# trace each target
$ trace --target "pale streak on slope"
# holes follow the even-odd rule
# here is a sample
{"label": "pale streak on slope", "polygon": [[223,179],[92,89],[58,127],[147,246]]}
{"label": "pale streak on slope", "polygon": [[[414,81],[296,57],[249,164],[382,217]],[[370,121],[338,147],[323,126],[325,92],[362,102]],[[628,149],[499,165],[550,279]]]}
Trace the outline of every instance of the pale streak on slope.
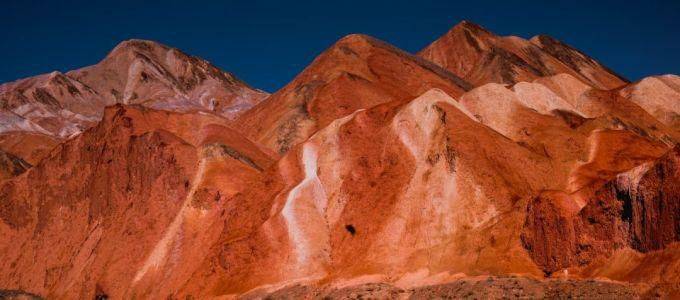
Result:
{"label": "pale streak on slope", "polygon": [[[588,160],[584,162],[578,162],[572,170],[571,170],[567,179],[567,192],[572,193],[576,193],[586,185],[581,180],[581,173],[584,167],[595,162],[597,154],[600,149],[600,136],[604,130],[596,129],[591,132],[587,139],[588,143]],[[576,194],[573,198],[579,209],[584,208],[588,200]]]}
{"label": "pale streak on slope", "polygon": [[579,114],[573,105],[556,94],[548,88],[538,83],[520,82],[513,86],[511,90],[517,95],[517,100],[526,107],[533,109],[542,114],[546,115],[550,115],[553,110],[559,110],[570,111]]}
{"label": "pale streak on slope", "polygon": [[130,66],[128,70],[128,74],[125,85],[124,90],[123,104],[128,105],[130,100],[132,97],[134,89],[136,84],[136,80],[143,67],[143,63],[139,60],[135,60]]}
{"label": "pale streak on slope", "polygon": [[326,196],[322,186],[317,176],[317,151],[313,144],[308,142],[303,145],[302,154],[302,163],[304,167],[304,179],[289,192],[284,206],[282,210],[282,214],[287,225],[290,239],[295,248],[296,256],[298,264],[303,264],[307,262],[310,255],[310,242],[309,238],[305,233],[302,223],[310,220],[298,220],[296,209],[300,206],[301,195],[306,189],[310,189],[317,212],[325,210],[325,206]]}
{"label": "pale streak on slope", "polygon": [[[293,245],[298,267],[308,262],[314,254],[325,255],[323,250],[328,247],[328,226],[336,221],[344,207],[344,203],[328,202],[330,201],[326,187],[318,176],[319,163],[320,161],[331,168],[330,172],[323,172],[331,178],[326,178],[330,188],[332,199],[343,198],[342,195],[338,195],[341,170],[337,169],[342,165],[339,149],[338,129],[364,109],[359,109],[351,114],[335,120],[329,125],[312,136],[307,142],[302,145],[302,156],[301,160],[305,177],[289,191],[281,213],[288,229],[289,239]],[[318,155],[317,148],[326,149],[323,159]],[[322,263],[321,261],[315,259],[315,262]]]}
{"label": "pale streak on slope", "polygon": [[180,229],[180,228],[191,208],[190,207],[193,197],[199,186],[202,183],[205,172],[206,159],[204,157],[200,162],[195,176],[189,191],[180,210],[173,221],[167,229],[162,239],[158,242],[149,256],[146,260],[143,266],[137,273],[133,281],[134,284],[141,280],[152,268],[156,269],[163,264],[167,257],[170,245],[175,242],[175,238]]}

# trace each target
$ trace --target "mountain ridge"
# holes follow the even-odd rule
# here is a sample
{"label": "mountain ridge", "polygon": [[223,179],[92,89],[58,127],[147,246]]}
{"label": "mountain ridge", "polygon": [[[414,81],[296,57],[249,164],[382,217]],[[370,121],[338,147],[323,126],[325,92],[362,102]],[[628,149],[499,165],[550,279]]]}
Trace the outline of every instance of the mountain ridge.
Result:
{"label": "mountain ridge", "polygon": [[341,38],[324,51],[284,87],[269,95],[253,89],[233,76],[176,49],[142,40],[120,42],[99,64],[68,72],[55,72],[0,86],[0,183],[0,270],[0,295],[40,295],[47,298],[320,298],[452,298],[595,297],[630,299],[679,296],[680,220],[674,213],[680,205],[680,129],[676,120],[680,99],[680,82],[677,76],[657,76],[630,83],[579,51],[548,38],[500,37],[466,20],[415,56],[368,35],[354,34]]}
{"label": "mountain ridge", "polygon": [[462,21],[447,32],[440,38],[418,52],[418,55],[434,62],[462,78],[472,82],[477,86],[490,82],[512,84],[522,81],[530,81],[537,78],[562,73],[568,73],[597,88],[611,89],[628,83],[628,81],[581,52],[547,35],[538,35],[529,40],[514,36],[498,36],[478,25],[468,21]]}

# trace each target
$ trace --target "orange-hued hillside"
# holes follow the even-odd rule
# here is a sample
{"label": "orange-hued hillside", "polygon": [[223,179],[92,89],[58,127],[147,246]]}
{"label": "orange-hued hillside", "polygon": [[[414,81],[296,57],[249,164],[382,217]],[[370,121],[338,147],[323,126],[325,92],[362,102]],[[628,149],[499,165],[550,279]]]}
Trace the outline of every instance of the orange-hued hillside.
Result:
{"label": "orange-hued hillside", "polygon": [[632,83],[577,49],[544,34],[529,39],[499,36],[466,20],[414,55],[370,36],[354,34],[338,40],[281,89],[268,95],[204,60],[151,41],[131,40],[120,43],[99,64],[64,73],[54,72],[0,85],[0,298],[91,299],[263,299],[299,299],[566,298],[627,299],[680,297],[680,78],[675,75],[652,76]]}

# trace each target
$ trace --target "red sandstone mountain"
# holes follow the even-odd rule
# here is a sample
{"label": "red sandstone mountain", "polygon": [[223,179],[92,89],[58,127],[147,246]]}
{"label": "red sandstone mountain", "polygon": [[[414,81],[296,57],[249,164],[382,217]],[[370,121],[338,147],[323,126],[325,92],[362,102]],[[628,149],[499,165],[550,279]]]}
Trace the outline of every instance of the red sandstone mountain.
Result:
{"label": "red sandstone mountain", "polygon": [[471,87],[464,81],[429,62],[407,53],[375,38],[357,34],[348,36],[340,40],[320,55],[300,74],[290,83],[247,112],[237,121],[250,138],[280,153],[284,153],[333,121],[357,110],[392,101],[408,101],[433,88],[438,88],[453,96],[458,96]]}
{"label": "red sandstone mountain", "polygon": [[[457,38],[474,39],[481,52],[461,60],[469,74],[432,58],[446,69],[364,35],[350,35],[329,48],[289,84],[232,121],[196,102],[188,104],[165,92],[163,80],[151,80],[134,86],[148,101],[108,107],[97,125],[66,141],[52,140],[49,132],[0,136],[0,149],[6,150],[0,189],[0,285],[0,295],[34,294],[50,298],[325,298],[551,297],[624,298],[680,297],[680,156],[676,106],[680,101],[674,76],[651,77],[630,85],[579,51],[545,37],[522,42],[517,38],[499,38],[466,21],[427,49],[444,45],[449,59],[462,59],[475,43],[452,43]],[[82,70],[65,74],[95,91],[121,88],[122,84],[102,73]],[[126,69],[139,76],[157,65]],[[112,66],[126,66],[125,59],[110,62]],[[33,126],[21,119],[9,125]],[[9,110],[9,121],[18,114]]]}
{"label": "red sandstone mountain", "polygon": [[512,84],[522,81],[530,81],[536,78],[564,73],[571,75],[584,82],[594,87],[606,89],[617,88],[628,81],[583,53],[551,37],[544,35],[539,35],[527,40],[515,36],[499,37],[478,25],[464,21],[454,27],[440,38],[419,52],[418,55],[437,64],[473,84],[477,86],[487,83],[495,83]]}

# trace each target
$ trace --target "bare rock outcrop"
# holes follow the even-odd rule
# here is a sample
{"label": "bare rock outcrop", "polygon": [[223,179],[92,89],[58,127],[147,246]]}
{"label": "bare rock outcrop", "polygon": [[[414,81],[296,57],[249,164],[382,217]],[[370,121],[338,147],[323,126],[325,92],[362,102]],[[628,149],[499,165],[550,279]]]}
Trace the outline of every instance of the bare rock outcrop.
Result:
{"label": "bare rock outcrop", "polygon": [[523,243],[533,258],[547,274],[573,266],[584,266],[600,256],[609,256],[617,249],[628,247],[643,253],[662,249],[680,240],[680,147],[676,147],[653,163],[644,164],[620,174],[596,191],[583,207],[578,207],[569,196],[563,193],[545,193],[531,201],[527,209],[527,216],[522,235]]}

